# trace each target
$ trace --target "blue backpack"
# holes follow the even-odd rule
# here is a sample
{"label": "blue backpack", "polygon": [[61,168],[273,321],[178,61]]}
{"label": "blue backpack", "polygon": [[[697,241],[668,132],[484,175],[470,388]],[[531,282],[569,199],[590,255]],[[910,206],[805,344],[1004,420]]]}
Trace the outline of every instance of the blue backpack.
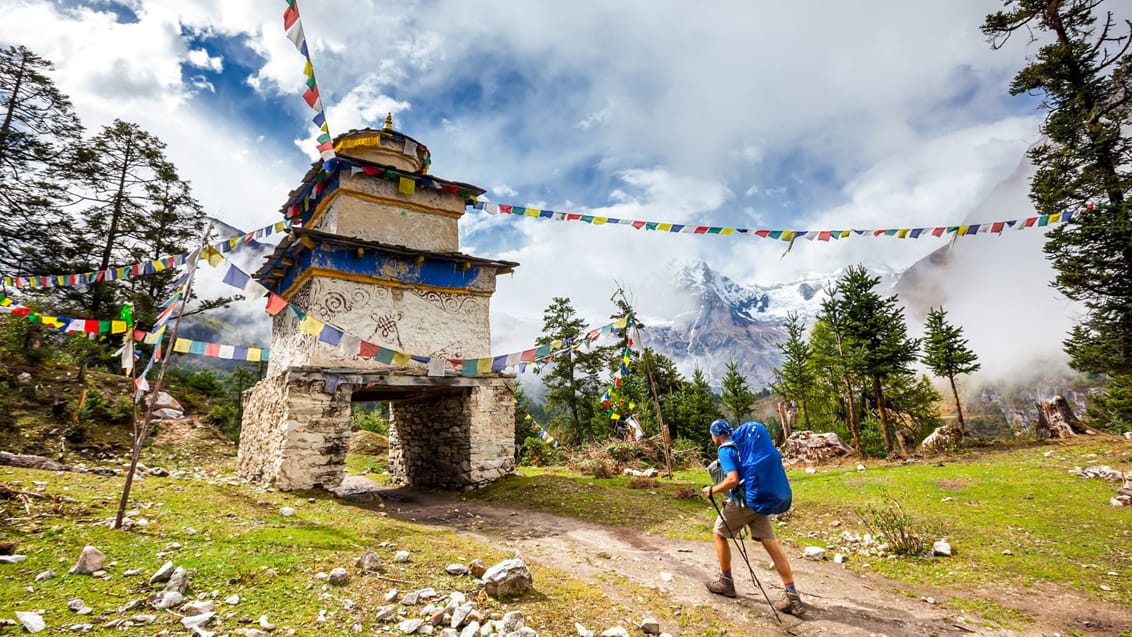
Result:
{"label": "blue backpack", "polygon": [[739,453],[741,466],[739,472],[740,483],[745,490],[745,498],[747,505],[752,511],[762,514],[778,514],[786,512],[792,504],[792,492],[782,463],[781,456],[774,444],[770,434],[762,423],[748,422],[733,430],[731,438]]}

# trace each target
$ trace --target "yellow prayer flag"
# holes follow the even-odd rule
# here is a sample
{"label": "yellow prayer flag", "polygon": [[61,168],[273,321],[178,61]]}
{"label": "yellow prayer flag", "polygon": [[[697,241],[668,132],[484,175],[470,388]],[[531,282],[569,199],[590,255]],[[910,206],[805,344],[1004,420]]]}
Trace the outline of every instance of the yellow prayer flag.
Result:
{"label": "yellow prayer flag", "polygon": [[125,321],[115,320],[111,322],[111,334],[120,334],[125,333],[127,329],[127,325]]}
{"label": "yellow prayer flag", "polygon": [[167,267],[164,262],[165,261],[159,260],[155,260],[151,262],[155,272],[164,271]]}
{"label": "yellow prayer flag", "polygon": [[726,227],[721,230],[720,235],[728,235],[732,234],[735,230],[735,228],[726,228]]}
{"label": "yellow prayer flag", "polygon": [[899,229],[897,233],[897,237],[902,239],[907,237],[908,233],[912,230],[909,228],[901,228],[903,229]]}
{"label": "yellow prayer flag", "polygon": [[214,267],[219,267],[223,262],[223,257],[216,249],[211,246],[205,246],[203,253],[208,263]]}
{"label": "yellow prayer flag", "polygon": [[793,241],[796,235],[795,231],[787,230],[782,232],[781,236],[781,240],[786,241]]}
{"label": "yellow prayer flag", "polygon": [[659,223],[656,227],[656,231],[666,232],[670,232],[672,228],[672,223]]}
{"label": "yellow prayer flag", "polygon": [[593,225],[601,225],[606,223],[608,219],[609,218],[603,217],[594,217],[593,220]]}
{"label": "yellow prayer flag", "polygon": [[1054,224],[1052,223],[1057,223],[1061,221],[1062,213],[1056,213],[1049,215],[1049,223]]}
{"label": "yellow prayer flag", "polygon": [[308,314],[302,321],[299,326],[301,332],[311,335],[317,338],[321,333],[325,323],[323,323],[312,316]]}
{"label": "yellow prayer flag", "polygon": [[180,353],[188,353],[192,342],[190,339],[181,338],[177,338],[174,343],[173,351]]}
{"label": "yellow prayer flag", "polygon": [[262,355],[263,350],[260,348],[252,347],[248,348],[247,359],[248,361],[257,362],[263,360]]}
{"label": "yellow prayer flag", "polygon": [[392,358],[392,364],[400,367],[404,366],[411,360],[411,355],[407,353],[401,352],[395,352]]}
{"label": "yellow prayer flag", "polygon": [[283,232],[286,228],[286,222],[280,221],[275,223],[272,227],[274,232]]}
{"label": "yellow prayer flag", "polygon": [[400,177],[399,182],[399,192],[403,194],[413,194],[415,191],[415,182],[411,179],[404,177]]}
{"label": "yellow prayer flag", "polygon": [[612,327],[616,329],[619,328],[623,328],[627,326],[628,317],[624,317],[612,323]]}
{"label": "yellow prayer flag", "polygon": [[476,359],[476,370],[477,374],[483,374],[490,373],[493,359],[490,357]]}
{"label": "yellow prayer flag", "polygon": [[234,249],[239,242],[242,237],[233,237],[227,240],[227,242],[230,250]]}
{"label": "yellow prayer flag", "polygon": [[970,226],[968,225],[963,225],[958,228],[957,236],[965,236]]}

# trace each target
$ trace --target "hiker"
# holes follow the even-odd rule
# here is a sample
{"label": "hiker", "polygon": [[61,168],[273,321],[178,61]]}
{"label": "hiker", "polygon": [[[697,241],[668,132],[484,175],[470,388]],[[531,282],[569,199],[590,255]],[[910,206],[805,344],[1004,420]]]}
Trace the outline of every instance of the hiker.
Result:
{"label": "hiker", "polygon": [[[720,567],[720,574],[705,585],[713,593],[733,598],[737,596],[731,569],[731,551],[727,538],[733,538],[744,526],[749,527],[752,539],[760,541],[773,562],[785,588],[785,596],[774,604],[775,610],[800,617],[805,611],[793,581],[792,570],[786,555],[776,540],[769,515],[754,512],[748,507],[746,497],[739,494],[740,453],[732,438],[733,429],[725,420],[719,419],[711,424],[710,431],[713,443],[718,447],[718,459],[723,481],[703,488],[703,497],[710,498],[712,494],[729,491],[729,496],[713,528],[713,540]],[[762,424],[754,423],[763,435],[769,436]]]}

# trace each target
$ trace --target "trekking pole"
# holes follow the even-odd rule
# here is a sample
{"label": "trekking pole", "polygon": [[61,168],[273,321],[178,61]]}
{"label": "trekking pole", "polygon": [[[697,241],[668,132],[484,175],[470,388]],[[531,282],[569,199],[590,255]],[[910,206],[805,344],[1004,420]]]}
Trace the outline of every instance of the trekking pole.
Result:
{"label": "trekking pole", "polygon": [[714,499],[714,494],[709,490],[709,500],[728,533],[737,550],[743,559],[754,582],[759,589],[763,594],[777,621],[784,630],[787,630],[782,620],[761,583],[758,579],[749,561],[745,546],[740,547],[739,541],[736,537],[734,531],[731,529]]}

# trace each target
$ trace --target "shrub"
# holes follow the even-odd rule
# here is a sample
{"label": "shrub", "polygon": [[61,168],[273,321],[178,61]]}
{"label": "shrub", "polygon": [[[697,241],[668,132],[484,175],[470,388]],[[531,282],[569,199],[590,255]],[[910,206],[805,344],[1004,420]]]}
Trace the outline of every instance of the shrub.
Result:
{"label": "shrub", "polygon": [[605,447],[605,453],[612,459],[618,462],[625,463],[637,459],[639,455],[637,447],[634,444],[626,442],[613,442]]}
{"label": "shrub", "polygon": [[557,465],[563,463],[564,457],[560,450],[549,443],[534,435],[525,439],[521,447],[520,460],[521,464],[532,467]]}
{"label": "shrub", "polygon": [[238,443],[241,429],[241,417],[239,406],[231,402],[223,402],[215,405],[209,410],[209,419],[212,424],[217,427],[228,437]]}
{"label": "shrub", "polygon": [[645,489],[656,488],[659,484],[655,479],[642,477],[636,477],[631,479],[627,484],[627,487],[631,489]]}
{"label": "shrub", "polygon": [[351,415],[351,429],[355,431],[366,431],[383,435],[388,437],[389,431],[389,420],[378,411],[372,411],[356,410]]}
{"label": "shrub", "polygon": [[578,462],[576,466],[572,467],[580,473],[600,479],[612,478],[617,472],[615,466],[609,461],[597,458],[586,458]]}
{"label": "shrub", "polygon": [[886,491],[883,495],[887,502],[887,506],[867,505],[858,510],[858,515],[874,535],[883,536],[887,541],[892,552],[899,555],[914,556],[925,556],[936,539],[943,534],[942,524],[917,520],[906,513],[897,500]]}

